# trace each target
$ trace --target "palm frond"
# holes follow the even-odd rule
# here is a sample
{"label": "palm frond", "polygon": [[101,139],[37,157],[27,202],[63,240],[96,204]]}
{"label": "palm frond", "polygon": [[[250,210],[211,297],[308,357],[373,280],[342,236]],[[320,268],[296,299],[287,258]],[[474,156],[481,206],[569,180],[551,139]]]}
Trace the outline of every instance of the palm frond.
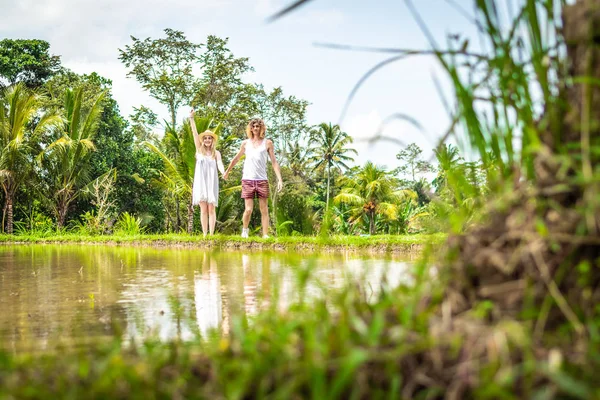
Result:
{"label": "palm frond", "polygon": [[376,213],[381,214],[383,214],[387,219],[392,220],[392,221],[397,219],[398,210],[399,208],[397,204],[387,203],[388,202],[383,202],[376,205]]}
{"label": "palm frond", "polygon": [[42,116],[40,120],[36,126],[33,132],[33,140],[35,140],[44,133],[50,131],[54,129],[59,129],[63,127],[65,123],[65,119],[61,115],[49,112]]}
{"label": "palm frond", "polygon": [[66,117],[68,121],[67,131],[70,137],[75,140],[79,138],[81,119],[80,117],[81,113],[81,109],[83,92],[83,88],[81,87],[74,91],[67,89],[65,93],[65,107]]}
{"label": "palm frond", "polygon": [[149,142],[143,142],[143,144],[162,159],[166,171],[160,173],[166,178],[173,183],[173,188],[177,193],[184,192],[191,192],[191,182],[187,174],[182,175],[180,167],[169,157],[156,146]]}
{"label": "palm frond", "polygon": [[359,195],[346,191],[342,191],[342,192],[335,196],[333,200],[335,204],[361,205],[365,203],[365,199]]}
{"label": "palm frond", "polygon": [[96,98],[92,106],[85,119],[83,126],[79,135],[82,140],[87,139],[92,139],[97,131],[97,125],[100,119],[101,114],[103,110],[102,102],[106,96],[107,92],[103,90]]}

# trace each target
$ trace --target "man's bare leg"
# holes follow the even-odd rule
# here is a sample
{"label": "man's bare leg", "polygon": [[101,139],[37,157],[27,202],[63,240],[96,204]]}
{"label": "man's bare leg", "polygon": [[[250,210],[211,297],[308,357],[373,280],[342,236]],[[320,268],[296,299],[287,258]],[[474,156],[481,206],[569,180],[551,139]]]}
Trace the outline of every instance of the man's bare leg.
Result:
{"label": "man's bare leg", "polygon": [[259,206],[261,214],[261,220],[263,237],[268,235],[269,231],[269,222],[268,203],[268,199],[266,198],[259,198]]}
{"label": "man's bare leg", "polygon": [[246,229],[248,228],[253,209],[254,205],[254,199],[244,199],[245,201],[245,210],[243,214],[243,228]]}

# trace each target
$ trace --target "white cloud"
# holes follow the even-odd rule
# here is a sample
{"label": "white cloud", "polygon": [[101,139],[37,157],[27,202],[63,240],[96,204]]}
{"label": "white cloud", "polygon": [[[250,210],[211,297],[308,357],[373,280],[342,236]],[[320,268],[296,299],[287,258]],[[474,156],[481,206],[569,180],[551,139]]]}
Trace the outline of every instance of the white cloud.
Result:
{"label": "white cloud", "polygon": [[382,119],[378,111],[373,110],[368,113],[356,114],[346,118],[346,122],[342,123],[342,129],[355,139],[355,140],[365,144],[364,140],[373,136],[382,122]]}
{"label": "white cloud", "polygon": [[286,4],[280,0],[256,0],[255,3],[254,10],[256,14],[262,17],[266,17],[272,15],[283,8]]}
{"label": "white cloud", "polygon": [[160,115],[166,115],[164,107],[144,92],[135,80],[126,77],[127,69],[118,61],[119,49],[131,43],[130,34],[139,38],[164,36],[163,30],[167,27],[184,31],[190,40],[197,41],[189,36],[189,32],[198,33],[203,39],[208,33],[196,30],[198,26],[208,29],[221,14],[229,11],[236,3],[240,5],[245,4],[245,0],[173,0],[167,3],[162,0],[45,0],[41,2],[30,0],[0,0],[0,8],[3,14],[0,26],[0,36],[14,38],[36,38],[48,41],[51,45],[50,52],[61,56],[63,65],[77,73],[89,73],[94,72],[113,81],[112,92],[119,105],[122,115],[126,117],[133,111],[133,107],[143,104],[151,108]]}
{"label": "white cloud", "polygon": [[[407,122],[400,119],[393,120],[383,126],[384,120],[376,109],[366,113],[361,113],[350,115],[342,125],[342,129],[350,135],[354,140],[354,147],[359,153],[354,162],[358,165],[363,165],[365,162],[370,161],[381,166],[386,166],[389,170],[398,166],[398,162],[396,158],[396,154],[411,143],[415,143],[421,147],[424,151],[424,157],[429,158],[429,145],[425,136],[414,126]],[[381,136],[378,140],[373,140],[378,134]]]}
{"label": "white cloud", "polygon": [[358,155],[355,159],[356,165],[362,165],[367,161],[371,161],[379,165],[384,164],[390,167],[394,154],[382,154],[381,143],[369,143],[369,139],[374,137],[383,120],[377,110],[369,111],[371,112],[350,115],[341,126],[342,130],[348,133],[353,138],[354,142],[353,147],[357,150]]}
{"label": "white cloud", "polygon": [[65,63],[66,67],[80,74],[87,74],[95,72],[104,77],[112,80],[112,95],[118,102],[121,115],[127,118],[133,111],[133,107],[138,107],[142,104],[152,109],[156,112],[166,115],[165,107],[149,96],[134,79],[126,77],[126,70],[118,61],[108,62],[92,62],[84,60],[72,61]]}
{"label": "white cloud", "polygon": [[[284,17],[287,24],[295,24],[308,25],[315,24],[322,25],[326,24],[333,25],[338,25],[344,21],[344,13],[338,9],[316,9],[313,7],[302,7],[289,14]],[[275,14],[283,9],[291,3],[290,1],[274,0],[256,0],[254,9],[257,15],[265,18]]]}
{"label": "white cloud", "polygon": [[329,25],[332,27],[338,26],[344,22],[345,18],[344,13],[339,10],[335,9],[325,9],[323,10],[310,10],[303,14],[298,15],[294,20],[294,22],[309,25],[317,24],[320,25]]}
{"label": "white cloud", "polygon": [[0,0],[7,3],[2,5],[3,13],[0,35],[12,37],[34,37],[46,40],[51,44],[53,52],[61,55],[64,61],[86,57],[92,61],[115,59],[119,56],[117,49],[130,41],[129,35],[159,34],[166,27],[177,28],[195,23],[207,17],[207,13],[217,12],[231,5],[229,1],[213,1],[173,0],[168,5],[160,0],[105,0],[101,1],[89,0],[46,0],[39,5],[27,0],[23,1]]}

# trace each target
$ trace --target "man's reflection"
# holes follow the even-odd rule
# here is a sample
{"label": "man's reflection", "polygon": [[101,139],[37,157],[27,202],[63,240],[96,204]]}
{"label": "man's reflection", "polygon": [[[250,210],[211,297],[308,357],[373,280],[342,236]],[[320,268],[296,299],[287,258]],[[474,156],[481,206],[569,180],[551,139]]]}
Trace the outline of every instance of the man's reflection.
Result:
{"label": "man's reflection", "polygon": [[244,309],[247,316],[251,316],[256,315],[258,310],[257,301],[257,288],[258,288],[254,270],[251,267],[250,260],[250,256],[246,254],[242,254],[242,265],[244,281],[243,287]]}
{"label": "man's reflection", "polygon": [[[264,270],[265,266],[268,268],[270,264],[264,262],[257,254],[245,254],[235,253],[228,255],[229,263],[226,271],[221,271],[221,290],[223,305],[223,314],[222,331],[226,334],[228,333],[232,323],[231,318],[244,318],[251,317],[257,314],[263,306],[263,279],[265,274]],[[268,277],[268,270],[266,274]]]}

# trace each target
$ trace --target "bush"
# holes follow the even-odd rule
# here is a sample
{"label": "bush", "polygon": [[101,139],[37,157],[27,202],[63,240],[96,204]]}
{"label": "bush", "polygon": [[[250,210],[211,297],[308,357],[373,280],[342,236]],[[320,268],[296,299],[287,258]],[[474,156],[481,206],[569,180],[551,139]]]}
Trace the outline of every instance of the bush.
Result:
{"label": "bush", "polygon": [[22,235],[34,235],[42,237],[51,235],[55,233],[56,227],[51,218],[42,213],[33,211],[31,215],[25,215],[26,221],[15,221],[15,233]]}
{"label": "bush", "polygon": [[126,212],[123,212],[120,216],[115,227],[115,233],[125,235],[136,235],[140,234],[144,232],[144,228],[142,226],[142,219]]}

